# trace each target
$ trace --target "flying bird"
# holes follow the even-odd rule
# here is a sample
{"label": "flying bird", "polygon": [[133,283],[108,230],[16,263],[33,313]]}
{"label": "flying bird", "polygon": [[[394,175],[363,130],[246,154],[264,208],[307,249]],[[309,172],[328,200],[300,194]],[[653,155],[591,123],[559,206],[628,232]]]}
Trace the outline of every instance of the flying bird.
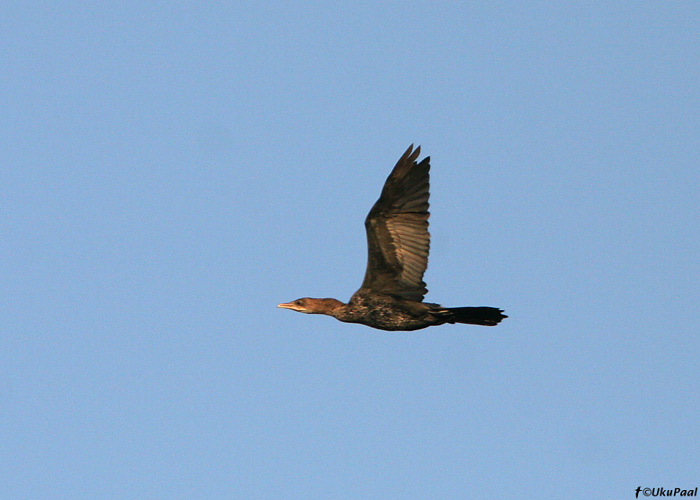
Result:
{"label": "flying bird", "polygon": [[364,281],[347,304],[333,298],[301,298],[288,303],[281,303],[278,307],[305,313],[330,315],[343,322],[363,324],[377,329],[393,331],[401,330],[410,331],[447,323],[453,324],[457,323],[494,326],[506,317],[501,309],[486,306],[446,308],[434,303],[422,302],[427,290],[423,277],[427,267],[430,242],[430,235],[428,231],[429,207],[429,180],[430,158],[426,157],[419,162],[420,146],[414,149],[412,144],[400,158],[387,179],[379,198],[370,211],[365,221],[368,246],[368,260]]}

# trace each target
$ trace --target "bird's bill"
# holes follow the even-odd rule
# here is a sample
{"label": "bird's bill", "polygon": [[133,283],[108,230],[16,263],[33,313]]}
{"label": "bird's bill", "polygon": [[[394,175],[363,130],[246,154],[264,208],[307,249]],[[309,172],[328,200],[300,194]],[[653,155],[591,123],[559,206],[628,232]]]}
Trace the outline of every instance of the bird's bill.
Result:
{"label": "bird's bill", "polygon": [[296,305],[292,302],[288,303],[284,303],[278,304],[278,308],[288,309],[296,311],[300,311],[302,309],[297,305]]}

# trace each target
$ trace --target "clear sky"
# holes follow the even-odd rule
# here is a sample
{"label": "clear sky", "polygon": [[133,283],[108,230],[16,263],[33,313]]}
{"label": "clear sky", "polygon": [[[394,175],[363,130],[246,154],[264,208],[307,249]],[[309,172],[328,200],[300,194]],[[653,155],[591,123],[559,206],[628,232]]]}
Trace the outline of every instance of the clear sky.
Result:
{"label": "clear sky", "polygon": [[[636,487],[700,487],[700,349],[698,311],[700,295],[700,2],[506,2],[8,2],[0,14],[0,283],[0,496],[4,499],[555,499],[634,498]],[[416,332],[386,332],[278,309],[276,304],[305,296],[349,298],[363,279],[366,255],[363,221],[396,160],[412,142],[431,158],[431,254],[427,300],[449,306],[502,306],[510,317],[495,328],[451,324]]]}

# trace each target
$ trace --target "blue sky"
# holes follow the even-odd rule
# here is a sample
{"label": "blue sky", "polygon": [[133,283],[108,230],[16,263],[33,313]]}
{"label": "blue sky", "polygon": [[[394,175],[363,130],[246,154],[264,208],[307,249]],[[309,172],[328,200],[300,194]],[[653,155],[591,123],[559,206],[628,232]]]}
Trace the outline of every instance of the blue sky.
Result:
{"label": "blue sky", "polygon": [[[379,2],[118,2],[92,5],[76,2],[6,2],[0,15],[0,183],[0,276],[4,291],[0,306],[0,490],[6,499],[354,499],[633,498],[636,487],[700,487],[700,380],[698,339],[700,147],[700,5],[695,2]],[[363,221],[393,164],[411,142],[431,157],[431,254],[427,300],[450,306],[502,306],[510,317],[496,328],[450,325],[414,332],[386,332],[276,309],[276,304],[304,296],[349,298],[362,281],[366,255]]]}

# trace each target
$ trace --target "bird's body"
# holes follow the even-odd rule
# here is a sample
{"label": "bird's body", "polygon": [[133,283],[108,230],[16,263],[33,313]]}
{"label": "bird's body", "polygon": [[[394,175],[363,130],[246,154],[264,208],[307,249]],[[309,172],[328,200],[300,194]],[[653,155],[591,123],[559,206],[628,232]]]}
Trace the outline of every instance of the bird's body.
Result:
{"label": "bird's body", "polygon": [[494,326],[506,317],[500,309],[491,307],[472,307],[446,308],[422,301],[427,289],[422,277],[427,267],[430,239],[428,229],[429,167],[429,156],[417,163],[420,149],[410,146],[398,162],[387,179],[379,199],[371,209],[365,221],[368,243],[368,262],[364,280],[361,287],[346,304],[334,299],[303,298],[277,306],[306,313],[330,315],[343,322],[358,323],[382,330],[415,330],[446,323],[461,323]]}

